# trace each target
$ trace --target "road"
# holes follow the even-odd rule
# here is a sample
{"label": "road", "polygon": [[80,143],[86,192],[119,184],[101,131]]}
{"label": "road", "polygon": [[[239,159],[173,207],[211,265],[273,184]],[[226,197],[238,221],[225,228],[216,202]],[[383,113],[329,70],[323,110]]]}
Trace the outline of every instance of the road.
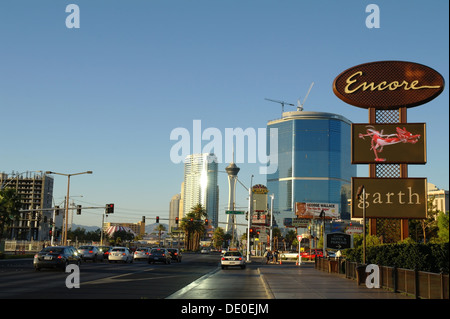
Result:
{"label": "road", "polygon": [[261,298],[265,297],[264,290],[255,270],[249,265],[246,270],[236,269],[221,270],[219,265],[220,255],[216,254],[184,254],[182,263],[160,264],[149,264],[145,261],[136,261],[130,264],[99,262],[83,262],[80,268],[80,288],[67,288],[66,281],[70,274],[59,270],[47,269],[36,272],[32,266],[32,260],[4,260],[0,262],[0,299],[125,299],[160,299],[182,295],[179,292],[192,287],[199,278],[217,278],[215,286],[208,291],[204,291],[197,298],[209,298],[214,290],[213,298],[229,298],[231,293],[234,298],[239,298],[239,292],[243,298],[248,297],[244,291],[239,291],[236,287],[245,281],[247,287],[251,287],[261,292]]}

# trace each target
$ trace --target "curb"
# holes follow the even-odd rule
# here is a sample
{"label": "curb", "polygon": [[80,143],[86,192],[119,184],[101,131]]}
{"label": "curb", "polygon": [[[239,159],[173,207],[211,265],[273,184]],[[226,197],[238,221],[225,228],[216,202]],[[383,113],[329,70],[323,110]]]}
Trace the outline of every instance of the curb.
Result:
{"label": "curb", "polygon": [[265,278],[264,273],[263,275],[260,271],[260,269],[258,266],[257,271],[264,287],[267,295],[268,295],[268,299],[275,299],[275,297],[270,287]]}

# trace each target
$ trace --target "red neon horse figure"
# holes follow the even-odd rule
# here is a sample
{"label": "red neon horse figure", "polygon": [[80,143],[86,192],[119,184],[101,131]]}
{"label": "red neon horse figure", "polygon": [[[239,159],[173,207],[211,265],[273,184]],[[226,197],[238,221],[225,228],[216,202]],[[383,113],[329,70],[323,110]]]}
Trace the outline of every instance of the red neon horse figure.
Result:
{"label": "red neon horse figure", "polygon": [[403,129],[396,127],[397,134],[384,135],[382,129],[381,132],[374,129],[373,126],[368,126],[367,130],[367,134],[360,133],[359,137],[363,139],[367,136],[371,137],[371,150],[373,150],[375,155],[375,161],[380,162],[386,161],[386,159],[377,157],[379,152],[380,154],[383,150],[383,147],[389,145],[394,145],[400,143],[409,143],[413,144],[417,143],[420,137],[420,134],[414,135],[406,130],[405,127]]}

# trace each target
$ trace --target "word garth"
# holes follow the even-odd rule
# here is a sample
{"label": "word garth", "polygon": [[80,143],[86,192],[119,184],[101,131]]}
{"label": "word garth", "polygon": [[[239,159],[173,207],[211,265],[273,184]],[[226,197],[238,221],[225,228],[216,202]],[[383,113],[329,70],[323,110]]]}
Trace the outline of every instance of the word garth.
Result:
{"label": "word garth", "polygon": [[[192,135],[188,129],[179,127],[172,130],[170,136],[170,140],[178,141],[172,147],[170,151],[170,159],[174,164],[183,163],[186,157],[191,154],[208,153],[212,153],[216,155],[218,163],[228,162],[243,163],[247,152],[247,163],[256,163],[257,158],[261,165],[259,169],[259,174],[271,174],[275,173],[278,167],[278,128],[270,128],[269,132],[270,146],[270,151],[268,156],[266,153],[266,128],[259,128],[256,130],[253,128],[248,128],[244,130],[241,128],[225,128],[224,138],[222,132],[217,128],[210,127],[202,131],[201,120],[193,120]],[[223,145],[225,150],[225,159],[222,158],[223,150]],[[207,145],[202,145],[202,141],[208,141]],[[235,152],[236,160],[232,157]]]}

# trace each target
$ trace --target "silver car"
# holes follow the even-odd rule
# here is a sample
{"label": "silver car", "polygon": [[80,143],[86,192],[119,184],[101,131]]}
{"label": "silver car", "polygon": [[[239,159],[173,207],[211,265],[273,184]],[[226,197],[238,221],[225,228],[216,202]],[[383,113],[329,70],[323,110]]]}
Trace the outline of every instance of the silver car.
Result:
{"label": "silver car", "polygon": [[114,262],[121,261],[125,263],[129,262],[132,263],[133,261],[133,256],[130,250],[126,247],[114,247],[110,250],[110,254],[108,256],[108,260],[109,262],[116,261]]}
{"label": "silver car", "polygon": [[78,253],[79,253],[82,260],[84,261],[88,260],[92,260],[94,262],[98,261],[103,261],[104,257],[103,258],[103,253],[100,251],[98,247],[90,245],[83,245],[85,246],[80,246],[78,249]]}
{"label": "silver car", "polygon": [[134,260],[138,260],[143,259],[141,260],[146,260],[149,258],[150,248],[142,247],[144,248],[137,248],[133,256]]}

